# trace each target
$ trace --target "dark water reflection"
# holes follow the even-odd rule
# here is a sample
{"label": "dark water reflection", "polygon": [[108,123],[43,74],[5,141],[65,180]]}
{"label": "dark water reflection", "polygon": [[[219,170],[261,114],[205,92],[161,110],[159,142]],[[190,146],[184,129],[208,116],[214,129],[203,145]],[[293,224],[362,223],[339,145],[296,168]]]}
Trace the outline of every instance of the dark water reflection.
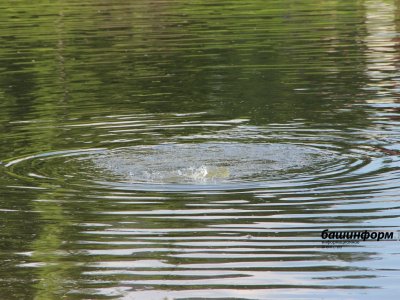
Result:
{"label": "dark water reflection", "polygon": [[[399,117],[400,72],[399,5],[397,1],[222,1],[111,1],[4,1],[0,5],[0,224],[0,299],[199,299],[269,299],[274,298],[375,299],[378,295],[395,298],[399,274],[399,242],[367,242],[340,249],[321,247],[321,230],[398,230],[400,191],[400,140]],[[218,180],[183,180],[181,170],[198,170],[212,161]],[[132,149],[170,149],[161,155],[128,157],[136,153]],[[260,159],[260,145],[276,145],[275,158]],[[301,159],[310,150],[315,158]],[[261,168],[264,172],[252,173],[253,168]],[[244,151],[243,159],[237,159],[239,151]],[[164,177],[170,171],[178,177]],[[130,168],[141,171],[132,176]]]}

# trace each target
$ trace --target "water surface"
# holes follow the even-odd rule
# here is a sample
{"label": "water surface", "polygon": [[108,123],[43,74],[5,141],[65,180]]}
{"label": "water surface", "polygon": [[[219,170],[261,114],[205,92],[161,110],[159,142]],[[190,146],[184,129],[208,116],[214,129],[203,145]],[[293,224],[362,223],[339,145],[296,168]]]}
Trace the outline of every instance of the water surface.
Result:
{"label": "water surface", "polygon": [[399,230],[400,200],[400,129],[399,125],[400,65],[400,10],[398,2],[390,0],[334,1],[111,1],[5,1],[0,4],[0,255],[0,299],[330,299],[375,299],[379,296],[394,298],[397,294],[400,260],[399,241],[377,242],[369,241],[339,249],[322,247],[321,230]]}

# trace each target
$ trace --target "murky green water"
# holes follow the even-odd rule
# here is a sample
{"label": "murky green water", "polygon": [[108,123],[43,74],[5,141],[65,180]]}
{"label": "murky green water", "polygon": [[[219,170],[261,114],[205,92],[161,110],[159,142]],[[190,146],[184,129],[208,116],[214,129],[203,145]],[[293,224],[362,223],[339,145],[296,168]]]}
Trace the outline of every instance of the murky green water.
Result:
{"label": "murky green water", "polygon": [[399,230],[400,198],[400,4],[395,0],[323,1],[138,1],[41,1],[20,1],[2,0],[0,7],[0,293],[0,299],[335,299],[357,299],[396,298],[400,273],[400,241],[367,241],[341,248],[322,247],[322,230]]}

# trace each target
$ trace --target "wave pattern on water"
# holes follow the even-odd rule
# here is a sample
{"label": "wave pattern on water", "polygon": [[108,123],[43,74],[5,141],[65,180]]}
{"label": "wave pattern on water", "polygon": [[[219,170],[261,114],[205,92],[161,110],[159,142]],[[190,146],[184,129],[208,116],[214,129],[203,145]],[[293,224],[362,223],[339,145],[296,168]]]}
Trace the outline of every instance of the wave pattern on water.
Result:
{"label": "wave pattern on water", "polygon": [[[190,295],[204,296],[205,289],[214,289],[217,297],[224,298],[244,292],[244,299],[268,299],[267,295],[285,298],[291,294],[278,295],[277,289],[303,288],[306,294],[308,289],[336,289],[356,291],[368,288],[372,289],[391,272],[395,272],[396,248],[395,244],[375,245],[371,242],[338,250],[322,248],[320,235],[323,229],[342,230],[366,229],[370,230],[395,229],[390,221],[399,217],[398,197],[399,193],[399,157],[376,147],[361,145],[351,148],[346,143],[346,135],[352,137],[355,132],[320,131],[316,134],[296,122],[288,132],[289,124],[259,128],[241,123],[222,130],[217,129],[206,136],[191,137],[192,142],[180,144],[168,143],[157,145],[50,152],[8,161],[4,168],[11,176],[43,190],[40,197],[34,200],[38,216],[62,204],[64,213],[69,212],[69,225],[74,227],[75,237],[62,252],[48,248],[53,258],[44,263],[34,252],[27,254],[32,262],[19,264],[20,267],[49,268],[66,255],[72,263],[67,269],[80,269],[79,281],[86,282],[86,289],[79,288],[73,293],[115,297],[155,297],[165,295],[178,298]],[[207,163],[215,167],[228,168],[219,170],[222,178],[194,178],[189,173],[199,171],[186,166],[202,168]],[[215,134],[220,142],[211,142]],[[280,136],[280,142],[268,143]],[[235,137],[234,143],[229,137]]]}
{"label": "wave pattern on water", "polygon": [[0,188],[0,299],[7,299],[170,299],[269,299],[274,298],[375,299],[379,297],[395,298],[398,294],[399,241],[364,242],[339,249],[321,247],[322,230],[399,230],[400,202],[399,55],[399,4],[394,0],[338,1],[170,1],[18,1],[4,0],[0,5]]}

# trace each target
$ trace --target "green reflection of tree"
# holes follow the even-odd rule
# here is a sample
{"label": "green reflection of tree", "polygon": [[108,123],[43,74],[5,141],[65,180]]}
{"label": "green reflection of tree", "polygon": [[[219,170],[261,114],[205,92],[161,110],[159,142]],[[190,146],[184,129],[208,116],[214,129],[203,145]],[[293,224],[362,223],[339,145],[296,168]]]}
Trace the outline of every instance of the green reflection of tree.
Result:
{"label": "green reflection of tree", "polygon": [[64,259],[66,255],[64,248],[66,240],[68,227],[70,224],[70,220],[66,215],[63,208],[57,200],[57,193],[52,193],[47,195],[39,201],[34,201],[34,209],[40,211],[41,228],[37,238],[31,245],[33,252],[31,259],[38,264],[37,269],[37,284],[35,285],[36,293],[34,299],[42,300],[43,299],[58,299],[71,289],[71,283],[69,279],[70,271],[74,264]]}
{"label": "green reflection of tree", "polygon": [[[0,50],[0,83],[4,109],[0,116],[1,123],[7,124],[7,120],[35,120],[39,122],[6,128],[20,138],[12,137],[13,149],[33,148],[39,152],[49,149],[48,141],[55,142],[51,147],[79,144],[78,139],[68,139],[68,133],[57,126],[68,120],[87,120],[95,116],[109,115],[112,104],[112,113],[147,112],[155,113],[208,111],[224,118],[248,117],[254,123],[286,122],[296,118],[319,122],[334,119],[346,124],[367,122],[361,112],[339,110],[356,99],[362,79],[363,52],[358,36],[365,34],[363,1],[299,1],[295,2],[235,1],[220,3],[177,1],[153,4],[143,1],[126,2],[86,1],[83,6],[79,1],[51,2],[41,0],[34,3],[7,1],[2,5],[7,8],[0,11],[0,19],[9,21],[10,26],[0,29],[4,42]],[[52,138],[37,131],[52,131]],[[341,112],[331,114],[336,109]]]}

